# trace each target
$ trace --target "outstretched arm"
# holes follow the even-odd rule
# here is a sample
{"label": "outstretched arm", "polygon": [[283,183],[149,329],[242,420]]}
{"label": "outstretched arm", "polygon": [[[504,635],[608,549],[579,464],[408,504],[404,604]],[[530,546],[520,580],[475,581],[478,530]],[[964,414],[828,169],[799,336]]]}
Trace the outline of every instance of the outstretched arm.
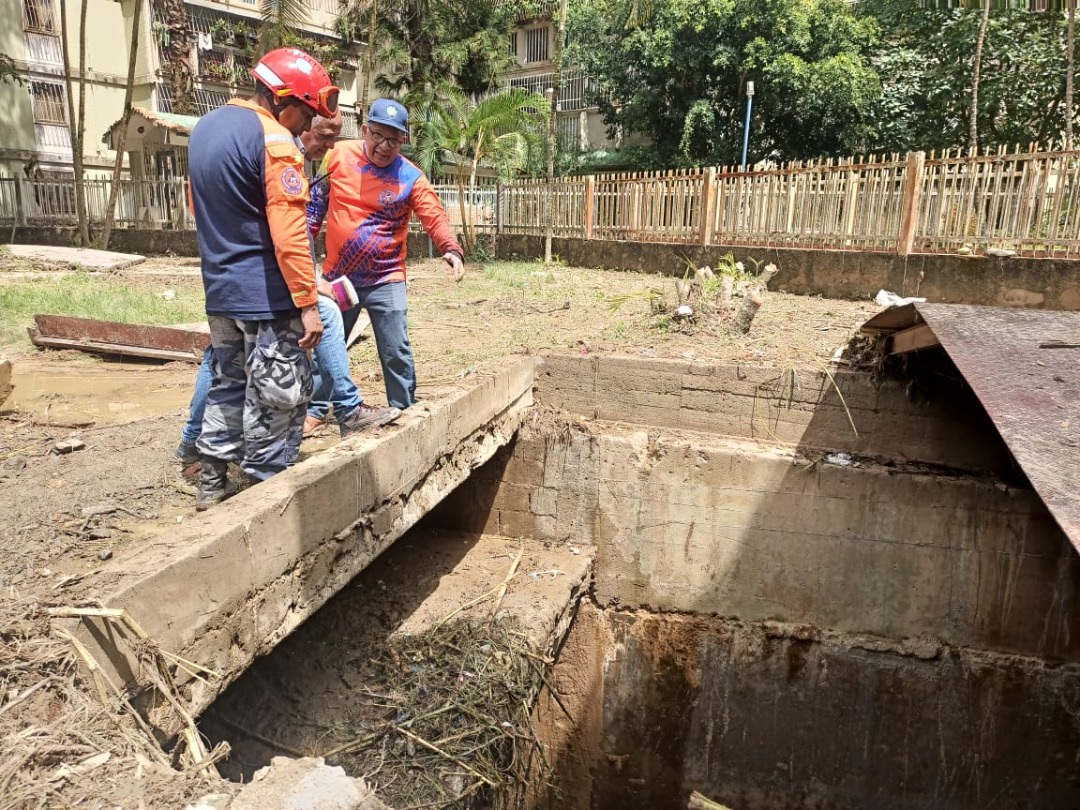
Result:
{"label": "outstretched arm", "polygon": [[464,277],[463,251],[457,240],[445,211],[436,193],[425,176],[421,176],[414,185],[410,198],[410,204],[428,234],[440,252],[451,276],[455,281],[459,281]]}

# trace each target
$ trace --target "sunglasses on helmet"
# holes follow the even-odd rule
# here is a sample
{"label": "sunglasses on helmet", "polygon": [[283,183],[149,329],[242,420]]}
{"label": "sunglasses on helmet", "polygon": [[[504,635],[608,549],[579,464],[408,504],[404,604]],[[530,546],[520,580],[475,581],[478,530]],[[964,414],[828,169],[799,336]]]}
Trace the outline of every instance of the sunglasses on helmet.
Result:
{"label": "sunglasses on helmet", "polygon": [[290,87],[282,88],[274,91],[278,98],[283,99],[287,97],[292,97],[315,109],[320,116],[328,118],[333,116],[337,112],[340,89],[334,85],[322,88],[315,97],[310,93],[295,93]]}

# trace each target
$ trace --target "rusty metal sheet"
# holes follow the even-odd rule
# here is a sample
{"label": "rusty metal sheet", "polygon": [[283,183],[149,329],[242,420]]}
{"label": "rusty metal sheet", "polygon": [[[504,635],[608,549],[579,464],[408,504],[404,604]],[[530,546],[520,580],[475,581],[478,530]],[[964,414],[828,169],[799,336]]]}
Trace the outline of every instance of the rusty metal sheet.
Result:
{"label": "rusty metal sheet", "polygon": [[[34,317],[40,339],[86,344],[88,350],[107,351],[103,346],[138,348],[150,350],[149,356],[155,356],[153,352],[179,353],[187,357],[200,358],[209,341],[208,333],[185,328],[130,324],[67,316],[39,314]],[[129,350],[126,354],[136,354]]]}
{"label": "rusty metal sheet", "polygon": [[918,311],[915,304],[907,304],[905,305],[884,310],[871,318],[860,327],[861,331],[890,332],[904,329],[921,324],[923,320]]}
{"label": "rusty metal sheet", "polygon": [[1080,313],[943,304],[916,304],[918,313],[931,329],[979,399],[1030,482],[1074,546],[1080,551],[1080,488],[1076,483],[1076,471],[1080,457]]}

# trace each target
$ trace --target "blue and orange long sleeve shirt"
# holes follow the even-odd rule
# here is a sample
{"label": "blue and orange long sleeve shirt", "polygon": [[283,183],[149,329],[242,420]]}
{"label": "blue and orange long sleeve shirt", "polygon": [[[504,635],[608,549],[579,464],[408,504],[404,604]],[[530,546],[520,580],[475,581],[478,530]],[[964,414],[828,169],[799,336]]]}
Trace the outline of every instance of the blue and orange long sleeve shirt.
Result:
{"label": "blue and orange long sleeve shirt", "polygon": [[326,222],[326,257],[323,267],[323,277],[330,281],[346,275],[356,287],[368,287],[395,281],[404,281],[406,277],[407,236],[410,217],[415,212],[440,253],[454,252],[461,256],[463,252],[435,191],[420,169],[400,155],[386,167],[378,167],[368,160],[362,140],[340,142],[326,156],[323,169],[327,176],[313,188],[308,213],[308,227],[313,237]]}
{"label": "blue and orange long sleeve shirt", "polygon": [[251,102],[236,99],[204,116],[192,131],[189,146],[190,190],[200,248],[207,313],[245,320],[261,320],[297,314],[297,309],[317,303],[314,267],[306,227],[306,212],[309,196],[303,160],[290,132],[272,117],[269,111]]}

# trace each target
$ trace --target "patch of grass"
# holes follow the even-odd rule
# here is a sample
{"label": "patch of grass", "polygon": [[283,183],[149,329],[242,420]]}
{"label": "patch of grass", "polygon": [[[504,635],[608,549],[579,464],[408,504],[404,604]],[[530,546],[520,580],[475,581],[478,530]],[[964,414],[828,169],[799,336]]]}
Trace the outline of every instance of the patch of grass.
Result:
{"label": "patch of grass", "polygon": [[84,317],[117,322],[162,325],[198,322],[205,319],[204,298],[201,283],[198,279],[178,279],[168,286],[176,292],[173,300],[166,300],[162,294],[166,286],[159,282],[139,284],[109,276],[79,271],[56,277],[6,281],[0,285],[0,345],[31,345],[25,329],[33,324],[34,314],[52,314]]}

